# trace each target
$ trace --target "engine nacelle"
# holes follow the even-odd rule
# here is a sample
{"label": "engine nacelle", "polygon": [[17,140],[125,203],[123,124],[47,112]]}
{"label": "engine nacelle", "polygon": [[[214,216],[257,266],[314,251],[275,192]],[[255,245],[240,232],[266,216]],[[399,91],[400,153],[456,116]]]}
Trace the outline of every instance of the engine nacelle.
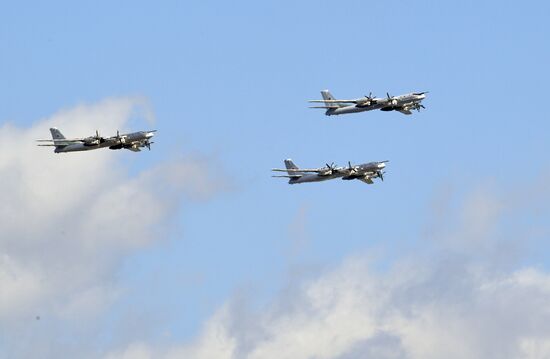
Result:
{"label": "engine nacelle", "polygon": [[370,100],[366,100],[364,101],[358,102],[355,106],[355,107],[360,108],[368,107],[372,105],[373,104]]}

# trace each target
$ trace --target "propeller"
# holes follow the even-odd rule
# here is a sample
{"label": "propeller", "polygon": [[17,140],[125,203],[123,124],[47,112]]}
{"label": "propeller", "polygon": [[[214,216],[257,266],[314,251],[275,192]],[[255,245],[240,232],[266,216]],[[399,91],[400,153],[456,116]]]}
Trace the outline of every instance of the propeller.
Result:
{"label": "propeller", "polygon": [[105,140],[101,135],[100,137],[98,130],[97,129],[95,135],[95,139],[96,139],[98,143],[102,143],[106,141]]}
{"label": "propeller", "polygon": [[414,108],[415,109],[419,112],[420,112],[420,108],[425,109],[425,105],[424,107],[423,105],[419,103],[415,103]]}
{"label": "propeller", "polygon": [[366,94],[365,97],[366,98],[370,101],[369,102],[373,103],[372,102],[374,101],[375,95],[373,98],[372,93],[373,92],[369,92],[369,93],[368,97]]}
{"label": "propeller", "polygon": [[364,107],[369,106],[376,103],[373,96],[372,97],[372,92],[369,92],[369,95],[365,95],[364,97],[366,101],[363,101],[359,100],[356,105],[358,107]]}
{"label": "propeller", "polygon": [[368,96],[364,96],[369,100],[369,104],[371,104],[371,105],[376,103],[375,97],[377,96],[375,94],[373,97],[372,92],[371,93],[370,91]]}
{"label": "propeller", "polygon": [[146,141],[145,143],[145,147],[146,146],[150,152],[151,148],[151,144],[155,143],[153,142]]}
{"label": "propeller", "polygon": [[117,130],[115,138],[118,139],[116,140],[122,144],[124,144],[126,142],[124,137],[121,137],[119,131],[120,130]]}
{"label": "propeller", "polygon": [[348,169],[350,173],[351,174],[355,172],[356,172],[356,168],[353,166],[352,166],[350,161],[348,161]]}
{"label": "propeller", "polygon": [[379,171],[376,172],[378,177],[383,181],[384,181],[383,174],[385,172]]}
{"label": "propeller", "polygon": [[82,141],[88,145],[96,145],[101,143],[104,139],[100,136],[99,135],[98,130],[95,131],[95,136],[90,136],[84,139]]}
{"label": "propeller", "polygon": [[327,163],[326,162],[326,167],[330,172],[331,175],[337,172],[336,167],[334,162],[333,161],[330,165]]}
{"label": "propeller", "polygon": [[387,92],[387,97],[390,105],[394,106],[397,105],[397,100]]}

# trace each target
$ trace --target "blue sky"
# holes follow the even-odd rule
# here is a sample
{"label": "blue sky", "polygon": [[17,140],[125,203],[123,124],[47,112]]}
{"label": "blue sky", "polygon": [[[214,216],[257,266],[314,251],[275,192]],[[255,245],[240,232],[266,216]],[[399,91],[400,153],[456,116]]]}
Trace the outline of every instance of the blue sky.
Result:
{"label": "blue sky", "polygon": [[[108,98],[140,97],[156,119],[151,125],[140,114],[130,114],[122,124],[127,131],[153,127],[158,130],[152,152],[132,153],[110,152],[101,156],[130,180],[162,163],[190,158],[208,168],[207,176],[224,183],[220,190],[206,200],[187,199],[193,193],[180,196],[171,213],[157,223],[159,239],[126,252],[115,263],[109,275],[123,293],[99,315],[90,345],[101,353],[135,341],[163,342],[186,341],[197,336],[206,321],[228,300],[244,292],[253,307],[270,303],[295,277],[312,278],[356,255],[373,255],[380,270],[419,252],[439,260],[438,244],[423,238],[434,220],[439,199],[448,195],[452,214],[478,192],[505,200],[544,186],[547,177],[550,127],[545,103],[550,50],[548,45],[550,4],[543,1],[502,1],[330,2],[326,1],[228,2],[57,1],[45,3],[29,1],[1,5],[0,14],[0,99],[0,121],[21,128],[39,127],[45,138],[49,135],[43,119],[83,104],[92,106]],[[369,186],[341,181],[295,186],[271,177],[270,168],[281,166],[284,158],[293,158],[297,164],[312,168],[331,161],[340,164],[390,159],[384,182]],[[427,90],[426,110],[406,117],[398,113],[371,112],[330,118],[308,107],[307,100],[320,98],[319,91],[328,87],[337,97],[354,98],[373,92],[377,96]],[[527,204],[520,213],[506,214],[496,228],[505,233],[510,221],[519,234],[530,223],[543,229],[510,266],[548,268],[547,244],[548,232],[548,206],[532,212]],[[142,319],[150,329],[126,338],[119,328],[138,324]],[[99,131],[108,136],[116,124],[106,123]],[[68,336],[63,320],[59,319],[57,333]],[[82,136],[86,133],[65,133],[69,136]]]}

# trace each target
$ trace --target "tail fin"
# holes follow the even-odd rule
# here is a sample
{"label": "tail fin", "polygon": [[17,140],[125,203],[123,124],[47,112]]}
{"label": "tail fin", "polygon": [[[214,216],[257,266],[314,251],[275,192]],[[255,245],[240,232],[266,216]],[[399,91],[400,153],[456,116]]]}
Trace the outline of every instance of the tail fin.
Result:
{"label": "tail fin", "polygon": [[[58,129],[54,127],[55,128],[50,128],[50,131],[53,139],[56,140],[60,140],[65,139],[65,137]],[[54,152],[58,153],[59,152],[64,148],[67,146],[65,145],[59,145],[59,144],[55,146]]]}
{"label": "tail fin", "polygon": [[54,140],[59,139],[65,139],[65,136],[58,130],[60,129],[54,128],[50,128],[50,130],[52,137]]}
{"label": "tail fin", "polygon": [[[324,100],[332,100],[330,101],[336,100],[333,95],[328,91],[330,90],[323,90],[322,89],[321,94]],[[328,106],[336,106],[340,107],[344,106],[344,105],[340,103],[336,103],[332,102],[332,103],[324,103]]]}
{"label": "tail fin", "polygon": [[[300,168],[290,159],[286,159],[285,161],[284,159],[285,166],[288,171],[290,169],[295,170]],[[286,172],[290,175],[297,176],[295,175],[300,175],[303,173],[291,171]]]}

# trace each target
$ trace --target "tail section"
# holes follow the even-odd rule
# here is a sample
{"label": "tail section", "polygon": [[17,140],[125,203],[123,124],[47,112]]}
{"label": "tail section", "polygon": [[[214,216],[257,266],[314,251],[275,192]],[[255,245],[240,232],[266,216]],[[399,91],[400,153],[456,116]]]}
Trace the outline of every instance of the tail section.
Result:
{"label": "tail section", "polygon": [[[322,90],[321,93],[322,96],[325,101],[332,101],[336,100],[333,95],[328,91],[330,90]],[[344,105],[340,103],[332,102],[326,102],[324,103],[328,106],[334,106],[343,107]]]}
{"label": "tail section", "polygon": [[60,129],[54,128],[50,128],[50,131],[53,139],[56,140],[65,139],[65,136],[58,130]]}
{"label": "tail section", "polygon": [[286,159],[285,161],[284,159],[285,166],[287,170],[288,176],[284,176],[289,178],[288,184],[293,184],[301,178],[304,174],[304,173],[296,171],[289,171],[292,170],[297,170],[300,168],[290,159]]}
{"label": "tail section", "polygon": [[[285,166],[287,170],[296,170],[300,168],[290,159],[286,159],[285,161],[284,159]],[[288,174],[292,176],[301,175],[301,173],[300,172],[292,171],[287,171]]]}
{"label": "tail section", "polygon": [[[50,130],[53,140],[61,140],[65,139],[65,137],[61,132],[60,130],[54,127],[55,128],[50,128]],[[65,144],[63,145],[57,144],[56,143],[54,152],[56,152],[57,153],[62,151],[67,145]]]}
{"label": "tail section", "polygon": [[335,100],[334,96],[328,91],[330,90],[323,90],[322,89],[321,94],[324,100]]}

